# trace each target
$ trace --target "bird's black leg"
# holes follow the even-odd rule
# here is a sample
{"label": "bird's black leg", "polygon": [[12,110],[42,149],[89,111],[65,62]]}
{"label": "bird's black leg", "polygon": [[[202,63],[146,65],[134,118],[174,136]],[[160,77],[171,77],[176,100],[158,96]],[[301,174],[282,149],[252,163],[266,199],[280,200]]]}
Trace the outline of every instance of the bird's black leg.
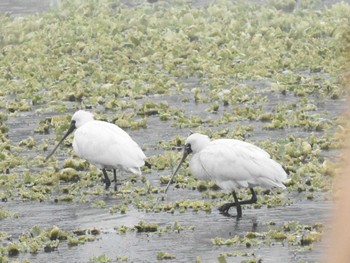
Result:
{"label": "bird's black leg", "polygon": [[233,194],[232,192],[234,199],[237,211],[237,218],[241,218],[242,216],[242,210],[241,205],[235,192],[233,190]]}
{"label": "bird's black leg", "polygon": [[106,184],[105,189],[107,190],[111,184],[110,180],[105,169],[103,167],[102,171],[104,175],[105,181],[104,179],[105,182],[105,186]]}
{"label": "bird's black leg", "polygon": [[242,205],[245,204],[253,204],[257,202],[257,197],[255,191],[254,192],[253,188],[250,188],[251,193],[252,195],[251,199],[243,201],[238,202]]}
{"label": "bird's black leg", "polygon": [[255,192],[253,188],[250,188],[251,193],[252,195],[251,200],[251,204],[258,202],[257,201],[257,197]]}
{"label": "bird's black leg", "polygon": [[232,192],[235,202],[223,204],[219,209],[219,211],[223,214],[228,214],[228,210],[233,206],[236,206],[237,208],[237,216],[238,218],[242,216],[242,212],[241,205],[257,203],[257,197],[255,192],[253,188],[250,188],[251,193],[252,195],[251,199],[242,201],[239,201],[235,192],[235,191]]}
{"label": "bird's black leg", "polygon": [[220,208],[219,206],[219,210],[222,214],[227,215],[228,215],[228,212],[231,207],[236,205],[236,198],[238,200],[237,196],[236,195],[235,191],[232,192],[232,193],[234,197],[235,201],[235,202],[227,203],[223,204]]}
{"label": "bird's black leg", "polygon": [[114,190],[117,191],[117,180],[116,169],[113,169],[114,177],[115,186],[114,184]]}

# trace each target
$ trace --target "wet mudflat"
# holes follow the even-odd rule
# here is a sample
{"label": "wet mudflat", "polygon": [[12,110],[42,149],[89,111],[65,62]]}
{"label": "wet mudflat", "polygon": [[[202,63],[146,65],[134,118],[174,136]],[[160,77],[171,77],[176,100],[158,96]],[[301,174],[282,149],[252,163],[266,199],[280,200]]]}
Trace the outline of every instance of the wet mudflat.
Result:
{"label": "wet mudflat", "polygon": [[[28,18],[23,22],[7,17],[1,17],[6,25],[1,42],[1,122],[2,148],[0,182],[0,237],[1,243],[0,254],[2,261],[57,262],[151,262],[166,260],[173,262],[282,262],[319,262],[328,244],[323,235],[328,226],[332,204],[332,183],[345,130],[341,115],[345,108],[345,94],[340,84],[341,74],[340,56],[341,26],[347,18],[348,4],[317,3],[318,12],[313,12],[315,6],[284,4],[272,1],[264,7],[223,2],[216,4],[193,2],[191,6],[181,1],[174,3],[163,1],[154,4],[135,2],[134,6],[125,6],[110,2],[67,3],[63,1],[58,8]],[[258,205],[244,207],[242,220],[221,215],[216,207],[233,197],[227,197],[211,183],[201,182],[192,177],[187,167],[182,168],[165,198],[161,192],[180,157],[182,144],[190,132],[203,132],[214,138],[235,138],[250,141],[264,148],[288,170],[290,180],[286,192],[258,190]],[[69,141],[46,163],[43,159],[68,126],[72,114],[79,107],[93,111],[98,119],[111,121],[124,128],[145,151],[152,168],[144,168],[142,176],[120,174],[118,191],[104,190],[100,171],[75,156]],[[239,196],[244,200],[250,195],[243,189]],[[300,24],[301,17],[307,20]]]}
{"label": "wet mudflat", "polygon": [[[315,222],[327,222],[330,202],[319,201],[311,202],[302,201],[286,207],[271,209],[264,208],[244,211],[246,216],[238,222],[233,218],[222,217],[216,210],[211,213],[199,212],[191,212],[170,214],[166,213],[146,213],[133,210],[124,215],[113,215],[100,209],[93,208],[88,204],[73,205],[45,203],[14,203],[21,218],[2,222],[2,226],[15,236],[20,235],[35,225],[51,227],[53,221],[60,228],[68,231],[78,228],[91,228],[96,227],[103,230],[96,241],[86,243],[76,247],[69,247],[63,243],[58,250],[53,252],[24,255],[19,258],[26,258],[33,262],[41,262],[49,259],[54,262],[64,262],[68,260],[72,262],[88,262],[91,258],[104,254],[113,259],[125,255],[132,262],[155,262],[158,251],[167,251],[176,256],[176,262],[194,262],[198,255],[205,262],[216,262],[219,255],[224,252],[237,252],[237,248],[233,248],[229,246],[214,246],[210,240],[215,237],[221,237],[228,239],[235,235],[244,235],[248,232],[259,232],[268,231],[269,227],[268,222],[274,221],[279,227],[288,221],[294,221],[309,225]],[[305,260],[312,262],[319,261],[322,249],[326,246],[322,243],[318,243],[312,251],[301,249],[297,247],[290,247],[283,242],[274,242],[273,244],[247,248],[244,244],[239,247],[240,251],[248,252],[248,256],[229,258],[228,262],[235,262],[254,257],[263,259],[269,262],[278,262],[284,259],[290,262]],[[184,226],[192,226],[194,230],[182,230],[161,234],[153,233],[149,234],[133,232],[119,235],[114,228],[123,225],[132,227],[142,220],[157,223],[160,227],[171,226],[177,221]],[[30,205],[31,209],[26,208]]]}

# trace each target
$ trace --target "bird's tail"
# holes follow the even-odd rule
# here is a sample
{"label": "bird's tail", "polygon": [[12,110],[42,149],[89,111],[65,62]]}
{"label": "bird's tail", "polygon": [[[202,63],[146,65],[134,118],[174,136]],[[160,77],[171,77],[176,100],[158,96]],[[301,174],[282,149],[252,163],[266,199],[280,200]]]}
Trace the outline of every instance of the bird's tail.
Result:
{"label": "bird's tail", "polygon": [[127,169],[134,174],[141,175],[142,174],[141,169],[137,167],[135,167]]}
{"label": "bird's tail", "polygon": [[265,178],[266,182],[263,183],[267,185],[264,187],[269,188],[274,188],[285,189],[286,187],[282,182],[278,181],[270,180]]}

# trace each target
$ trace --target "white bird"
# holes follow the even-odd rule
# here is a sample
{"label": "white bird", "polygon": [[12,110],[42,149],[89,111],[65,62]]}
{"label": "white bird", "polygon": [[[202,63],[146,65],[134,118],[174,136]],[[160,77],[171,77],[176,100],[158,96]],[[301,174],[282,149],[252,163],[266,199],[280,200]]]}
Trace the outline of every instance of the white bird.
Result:
{"label": "white bird", "polygon": [[[286,189],[283,183],[287,179],[287,175],[281,165],[272,159],[268,153],[262,149],[252,144],[243,141],[232,139],[219,139],[211,141],[208,136],[196,133],[191,135],[186,139],[183,156],[179,164],[165,189],[165,194],[173,178],[178,171],[182,163],[190,153],[194,153],[189,162],[190,169],[193,175],[202,180],[212,180],[222,189],[228,194],[232,193],[235,202],[224,204],[219,208],[220,212],[227,215],[229,210],[232,206],[236,206],[237,212],[237,218],[241,218],[242,214],[241,204],[252,204],[257,202],[256,192],[252,188],[258,186],[269,189],[274,188]],[[250,200],[239,201],[235,192],[240,188],[250,188],[252,196]]]}
{"label": "white bird", "polygon": [[104,175],[106,189],[110,187],[111,182],[107,174],[106,169],[112,169],[114,174],[115,186],[115,190],[117,190],[117,186],[116,169],[140,175],[142,174],[140,168],[145,164],[144,159],[147,158],[137,143],[123,130],[116,125],[103,121],[94,120],[93,114],[87,111],[79,110],[72,115],[71,125],[67,132],[62,138],[50,154],[46,158],[46,160],[50,158],[64,139],[76,129],[73,141],[73,146],[74,150],[80,158],[87,160],[90,163],[101,169]]}

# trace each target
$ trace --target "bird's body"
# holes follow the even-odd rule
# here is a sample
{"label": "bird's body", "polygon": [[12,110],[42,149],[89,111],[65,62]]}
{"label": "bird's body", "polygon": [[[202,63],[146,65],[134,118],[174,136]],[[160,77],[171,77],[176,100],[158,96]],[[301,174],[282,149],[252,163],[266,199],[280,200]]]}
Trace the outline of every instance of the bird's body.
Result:
{"label": "bird's body", "polygon": [[57,148],[60,143],[76,128],[73,141],[73,148],[79,157],[86,160],[102,170],[105,177],[106,187],[107,189],[110,185],[110,181],[106,172],[106,169],[112,169],[114,172],[115,181],[116,179],[116,169],[138,174],[142,174],[140,169],[144,164],[144,160],[146,157],[141,149],[135,141],[123,130],[116,125],[107,122],[94,120],[92,113],[80,110],[75,113],[72,118],[71,127],[67,133],[52,152],[47,158],[51,156]]}
{"label": "bird's body", "polygon": [[[193,153],[189,163],[190,171],[198,178],[204,180],[212,180],[222,189],[227,193],[232,193],[236,202],[226,204],[219,209],[224,213],[228,213],[229,208],[233,206],[237,206],[237,212],[239,218],[241,214],[240,204],[246,204],[256,202],[256,196],[253,188],[258,186],[269,189],[274,188],[285,189],[283,182],[287,180],[287,175],[281,165],[272,159],[268,153],[262,149],[252,144],[243,141],[231,139],[220,139],[211,141],[208,136],[200,134],[193,134],[187,137],[184,156],[180,163],[181,164],[184,159],[189,153]],[[250,188],[252,195],[252,199],[247,201],[238,201],[235,191],[241,188]]]}
{"label": "bird's body", "polygon": [[145,155],[135,141],[134,142],[128,134],[116,125],[102,121],[92,120],[82,126],[75,131],[73,143],[73,148],[79,157],[86,160],[90,163],[101,169],[120,169],[127,172],[131,172],[137,174],[141,174],[140,167],[144,165],[144,161]]}
{"label": "bird's body", "polygon": [[231,193],[233,191],[243,187],[248,188],[259,186],[266,188],[285,188],[285,186],[281,183],[287,179],[286,174],[282,167],[278,163],[271,159],[269,154],[260,148],[252,144],[243,141],[231,139],[218,139],[207,143],[203,149],[198,152],[194,152],[190,160],[189,165],[191,171],[198,179],[208,179],[213,181],[222,189],[227,193]]}

